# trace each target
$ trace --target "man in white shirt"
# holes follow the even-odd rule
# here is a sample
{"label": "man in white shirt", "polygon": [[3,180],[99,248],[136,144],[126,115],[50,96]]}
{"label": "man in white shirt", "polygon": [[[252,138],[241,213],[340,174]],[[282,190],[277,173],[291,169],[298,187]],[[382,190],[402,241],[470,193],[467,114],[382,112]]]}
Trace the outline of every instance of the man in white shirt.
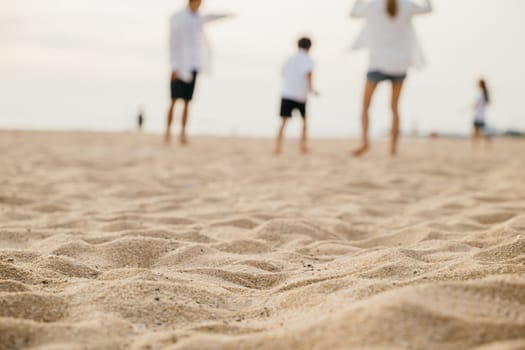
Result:
{"label": "man in white shirt", "polygon": [[318,94],[313,88],[312,79],[314,63],[309,54],[312,44],[310,38],[301,38],[298,43],[299,51],[294,55],[288,59],[283,68],[282,74],[284,81],[282,93],[281,108],[280,115],[282,120],[280,128],[277,136],[274,154],[279,155],[282,150],[282,143],[284,135],[284,130],[288,121],[292,116],[294,110],[299,111],[303,120],[303,127],[300,147],[302,153],[308,153],[307,140],[307,122],[306,107],[308,95],[310,92]]}
{"label": "man in white shirt", "polygon": [[204,72],[208,70],[207,66],[209,63],[209,50],[208,43],[203,30],[204,24],[216,20],[230,16],[228,15],[212,15],[202,16],[198,13],[203,0],[188,0],[188,7],[179,12],[174,14],[170,19],[170,60],[172,73],[171,74],[171,102],[167,117],[167,126],[165,134],[165,142],[169,144],[171,141],[171,127],[173,119],[173,113],[177,100],[181,99],[184,103],[184,107],[182,117],[180,140],[181,145],[187,144],[186,128],[188,120],[189,106],[193,98],[197,77],[200,72]]}

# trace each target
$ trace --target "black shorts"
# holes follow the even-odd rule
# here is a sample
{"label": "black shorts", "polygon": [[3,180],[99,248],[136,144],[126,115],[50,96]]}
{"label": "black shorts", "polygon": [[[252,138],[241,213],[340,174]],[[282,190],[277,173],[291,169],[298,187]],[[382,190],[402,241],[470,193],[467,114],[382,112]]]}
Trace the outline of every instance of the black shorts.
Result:
{"label": "black shorts", "polygon": [[196,84],[197,76],[198,75],[197,71],[192,71],[192,82],[188,83],[178,79],[171,81],[171,99],[173,100],[178,99],[182,99],[186,101],[192,101],[194,93]]}
{"label": "black shorts", "polygon": [[291,118],[294,110],[298,110],[300,112],[302,119],[306,118],[306,103],[296,101],[289,99],[283,98],[281,101],[280,116],[283,118]]}

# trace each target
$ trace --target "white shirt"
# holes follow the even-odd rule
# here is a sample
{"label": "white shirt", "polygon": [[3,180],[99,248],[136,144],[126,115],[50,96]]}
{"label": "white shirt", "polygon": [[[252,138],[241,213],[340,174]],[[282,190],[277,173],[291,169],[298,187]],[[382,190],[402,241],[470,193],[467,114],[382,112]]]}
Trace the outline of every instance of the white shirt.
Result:
{"label": "white shirt", "polygon": [[282,97],[288,99],[299,102],[306,102],[310,88],[308,78],[308,74],[312,72],[314,67],[314,63],[306,50],[300,49],[298,53],[294,55],[286,61],[282,70],[283,81]]}
{"label": "white shirt", "polygon": [[387,12],[387,5],[386,0],[375,0],[369,1],[357,0],[351,13],[352,17],[367,19],[367,25],[353,46],[353,49],[367,48],[370,53],[369,71],[379,71],[386,74],[405,74],[410,67],[423,67],[425,60],[413,26],[412,19],[415,15],[432,12],[431,0],[426,0],[421,4],[408,0],[398,0],[398,11],[396,17],[391,17]]}
{"label": "white shirt", "polygon": [[483,92],[482,91],[476,103],[474,111],[475,121],[481,122],[485,122],[486,116],[486,111],[488,103],[487,102],[485,96]]}
{"label": "white shirt", "polygon": [[194,70],[207,72],[209,70],[210,56],[210,48],[206,37],[203,28],[206,23],[226,17],[229,15],[211,15],[203,16],[190,10],[188,7],[173,15],[170,19],[170,61],[172,72],[176,72],[180,80],[187,82],[191,82],[193,78],[192,73]]}
{"label": "white shirt", "polygon": [[188,10],[190,14],[189,18],[188,41],[188,46],[190,61],[191,68],[199,72],[202,68],[202,53],[201,42],[200,42],[203,31],[203,22],[201,16],[197,13],[193,13],[192,11]]}

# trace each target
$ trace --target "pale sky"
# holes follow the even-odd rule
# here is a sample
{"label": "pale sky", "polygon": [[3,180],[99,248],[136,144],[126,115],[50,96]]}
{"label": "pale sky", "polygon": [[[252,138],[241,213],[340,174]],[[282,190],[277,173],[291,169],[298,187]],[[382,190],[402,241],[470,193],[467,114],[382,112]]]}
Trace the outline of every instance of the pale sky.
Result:
{"label": "pale sky", "polygon": [[[167,54],[167,23],[170,14],[185,4],[186,0],[1,0],[0,9],[0,128],[125,130],[132,128],[138,107],[145,105],[148,130],[159,131],[163,128],[168,99],[169,68]],[[277,128],[281,64],[295,49],[295,41],[302,34],[311,35],[314,41],[312,55],[316,62],[316,83],[323,96],[310,100],[311,133],[318,136],[339,136],[356,135],[359,129],[359,108],[367,63],[366,54],[346,52],[364,23],[348,18],[352,0],[264,0],[204,0],[203,13],[216,11],[236,13],[236,19],[208,25],[214,53],[213,75],[200,79],[190,127],[194,133],[237,134],[271,136]],[[525,79],[525,25],[523,21],[525,0],[434,0],[435,14],[417,18],[416,24],[429,64],[424,70],[410,73],[402,104],[404,130],[409,131],[414,125],[423,131],[469,132],[472,117],[469,108],[475,101],[477,77],[484,76],[490,84],[494,102],[489,112],[489,124],[500,129],[513,128],[525,129],[525,114],[522,110],[522,83]],[[375,133],[381,133],[389,126],[388,101],[389,88],[386,84],[375,98],[371,125]]]}

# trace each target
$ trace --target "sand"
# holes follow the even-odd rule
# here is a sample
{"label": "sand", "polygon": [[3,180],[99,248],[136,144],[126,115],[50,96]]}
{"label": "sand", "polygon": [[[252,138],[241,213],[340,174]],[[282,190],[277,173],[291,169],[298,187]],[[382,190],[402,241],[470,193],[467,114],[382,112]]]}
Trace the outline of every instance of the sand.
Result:
{"label": "sand", "polygon": [[373,152],[365,159],[352,159],[345,154],[353,143],[344,141],[315,141],[310,157],[298,156],[297,145],[289,141],[281,159],[270,156],[271,141],[195,137],[190,148],[162,147],[159,137],[130,134],[47,133],[3,131],[0,140],[0,350],[9,349],[112,349],[428,349],[525,349],[525,141],[499,140],[491,153],[472,152],[467,141],[405,140],[398,159],[388,159],[386,142],[375,142]]}

